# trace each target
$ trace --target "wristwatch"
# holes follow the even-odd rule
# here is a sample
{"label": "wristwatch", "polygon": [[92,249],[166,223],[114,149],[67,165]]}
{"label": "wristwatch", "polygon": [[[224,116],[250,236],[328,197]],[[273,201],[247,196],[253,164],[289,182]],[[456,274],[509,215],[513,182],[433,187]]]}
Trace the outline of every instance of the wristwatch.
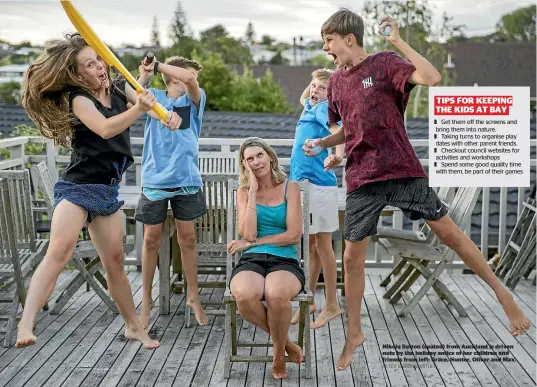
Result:
{"label": "wristwatch", "polygon": [[259,238],[255,238],[255,239],[252,243],[253,246],[258,246]]}
{"label": "wristwatch", "polygon": [[157,75],[158,71],[158,67],[159,63],[157,60],[154,65],[154,71],[153,69],[154,75]]}

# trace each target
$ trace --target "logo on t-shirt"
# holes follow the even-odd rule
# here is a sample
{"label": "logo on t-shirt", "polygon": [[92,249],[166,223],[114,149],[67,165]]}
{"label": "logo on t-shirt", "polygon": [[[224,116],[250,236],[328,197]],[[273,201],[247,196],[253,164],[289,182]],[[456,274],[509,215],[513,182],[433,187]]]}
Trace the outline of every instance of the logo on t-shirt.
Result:
{"label": "logo on t-shirt", "polygon": [[373,86],[373,81],[372,77],[365,78],[367,79],[362,80],[362,82],[364,89],[367,88],[368,88]]}

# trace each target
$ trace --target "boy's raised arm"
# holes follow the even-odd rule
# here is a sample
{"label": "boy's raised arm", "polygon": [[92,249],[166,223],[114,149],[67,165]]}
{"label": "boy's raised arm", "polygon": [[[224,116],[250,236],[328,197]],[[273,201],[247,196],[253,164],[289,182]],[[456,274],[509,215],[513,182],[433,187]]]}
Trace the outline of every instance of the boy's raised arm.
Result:
{"label": "boy's raised arm", "polygon": [[440,84],[441,80],[441,75],[435,67],[430,62],[417,52],[406,42],[400,37],[399,28],[397,21],[385,15],[381,20],[379,28],[379,32],[382,32],[386,26],[391,26],[391,32],[389,36],[381,35],[390,42],[413,64],[416,69],[408,79],[408,82],[416,85],[433,86]]}

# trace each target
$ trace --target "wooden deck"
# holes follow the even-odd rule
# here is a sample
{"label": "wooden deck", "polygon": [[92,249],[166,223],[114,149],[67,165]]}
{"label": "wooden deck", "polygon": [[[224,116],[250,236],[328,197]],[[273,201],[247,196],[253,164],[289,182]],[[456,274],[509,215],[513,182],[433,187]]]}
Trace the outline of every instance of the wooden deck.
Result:
{"label": "wooden deck", "polygon": [[[335,371],[334,364],[344,344],[347,323],[345,314],[324,327],[311,333],[315,361],[312,381],[305,379],[297,365],[288,365],[289,379],[282,382],[273,380],[270,373],[271,363],[234,363],[229,381],[223,378],[224,316],[209,316],[209,326],[184,328],[184,294],[174,294],[171,300],[172,314],[157,316],[158,306],[153,310],[151,336],[161,339],[161,349],[148,352],[137,343],[125,341],[121,316],[112,314],[94,293],[82,287],[60,315],[53,316],[41,311],[36,328],[38,344],[24,350],[0,347],[0,386],[192,386],[344,386],[536,386],[536,291],[529,281],[522,279],[514,295],[533,324],[528,333],[516,339],[510,336],[506,318],[489,289],[475,275],[444,275],[443,280],[468,310],[470,318],[461,318],[433,293],[428,294],[407,318],[398,318],[396,312],[403,305],[392,305],[381,296],[385,290],[380,285],[380,275],[372,274],[367,277],[362,319],[367,341],[356,353],[352,367],[342,372]],[[414,355],[401,357],[411,359],[401,363],[388,361],[394,356],[382,355],[386,345],[430,345],[444,345],[445,350],[457,352],[456,347],[491,344],[497,352],[502,344],[507,346],[499,361],[493,361],[496,355],[480,354],[481,361],[472,360],[473,355],[467,356],[469,361],[451,361],[438,353],[438,349],[430,350],[443,361],[432,362],[430,356]],[[141,273],[133,271],[128,273],[137,307],[141,301]],[[239,333],[245,338],[266,340],[268,336],[250,325]],[[205,289],[201,291],[203,298],[218,300],[223,296],[223,289]],[[74,273],[63,272],[54,294],[65,285]],[[322,307],[323,293],[319,290],[315,297],[318,308]],[[268,349],[256,348],[256,352],[263,354]],[[345,308],[345,298],[340,296],[340,301]],[[292,328],[291,336],[296,335],[296,328]],[[213,277],[200,276],[200,281]],[[411,362],[417,359],[420,367]],[[155,285],[154,296],[159,291]],[[464,349],[473,353],[475,349]]]}

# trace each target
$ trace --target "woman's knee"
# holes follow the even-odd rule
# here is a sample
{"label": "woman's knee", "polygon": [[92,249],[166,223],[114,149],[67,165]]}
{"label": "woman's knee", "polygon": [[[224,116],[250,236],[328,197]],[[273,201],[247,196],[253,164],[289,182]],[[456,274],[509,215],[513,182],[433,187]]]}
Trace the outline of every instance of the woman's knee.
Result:
{"label": "woman's knee", "polygon": [[273,287],[265,289],[265,298],[267,305],[271,307],[286,306],[291,300],[295,296],[291,296],[289,289],[284,288],[280,287]]}
{"label": "woman's knee", "polygon": [[232,288],[232,294],[235,299],[240,310],[243,310],[261,301],[262,299],[262,295],[256,293],[251,291],[247,286],[236,286]]}
{"label": "woman's knee", "polygon": [[77,241],[51,241],[51,244],[50,244],[44,259],[55,264],[64,266],[68,263],[72,256],[76,246]]}
{"label": "woman's knee", "polygon": [[116,249],[113,251],[111,251],[101,258],[106,271],[108,275],[112,275],[120,273],[124,273],[124,256],[123,249]]}

